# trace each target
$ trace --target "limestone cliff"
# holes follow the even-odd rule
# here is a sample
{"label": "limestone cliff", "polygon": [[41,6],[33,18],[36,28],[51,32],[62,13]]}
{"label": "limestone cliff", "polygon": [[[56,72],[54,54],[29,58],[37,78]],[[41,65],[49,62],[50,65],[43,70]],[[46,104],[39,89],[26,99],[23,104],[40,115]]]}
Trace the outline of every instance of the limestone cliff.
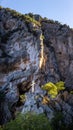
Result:
{"label": "limestone cliff", "polygon": [[[30,14],[22,15],[12,10],[8,9],[0,8],[0,97],[0,111],[2,114],[0,118],[0,122],[1,124],[5,123],[13,117],[14,109],[19,99],[19,95],[22,93],[33,91],[34,93],[37,89],[40,93],[43,93],[39,89],[42,85],[50,81],[51,82],[55,83],[61,80],[65,82],[65,87],[67,91],[69,91],[73,90],[73,30],[71,29],[66,25],[62,25],[58,22],[57,21],[55,22],[51,20],[49,20],[45,18],[41,18],[41,16],[37,15]],[[73,100],[70,107],[68,108],[70,108],[72,115],[71,120],[73,117],[73,112],[72,108],[73,104]],[[63,106],[60,107],[64,107],[64,103],[63,101]],[[65,115],[67,113],[67,109],[66,111]],[[72,95],[71,98],[73,98]]]}

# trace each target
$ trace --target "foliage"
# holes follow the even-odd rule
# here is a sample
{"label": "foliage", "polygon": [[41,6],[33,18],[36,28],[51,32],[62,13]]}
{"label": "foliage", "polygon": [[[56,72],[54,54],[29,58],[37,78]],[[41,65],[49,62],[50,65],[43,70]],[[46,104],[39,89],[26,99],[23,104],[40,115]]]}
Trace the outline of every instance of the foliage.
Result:
{"label": "foliage", "polygon": [[2,102],[5,98],[5,93],[4,92],[0,92],[0,102]]}
{"label": "foliage", "polygon": [[29,13],[28,15],[33,18],[33,13]]}
{"label": "foliage", "polygon": [[52,98],[55,98],[60,91],[65,89],[64,84],[64,82],[62,81],[57,82],[56,84],[54,84],[51,82],[46,83],[43,87],[42,85],[42,89],[48,91],[48,94],[50,94]]}
{"label": "foliage", "polygon": [[39,26],[40,26],[40,22],[37,21],[33,18],[28,15],[25,15],[25,18],[26,22],[31,22]]}
{"label": "foliage", "polygon": [[42,104],[48,104],[50,101],[51,100],[47,97],[49,96],[44,96],[42,102]]}
{"label": "foliage", "polygon": [[6,8],[6,11],[9,11],[13,16],[14,17],[18,17],[25,21],[25,22],[29,23],[30,22],[34,23],[39,26],[40,26],[40,22],[36,21],[32,16],[33,16],[32,12],[30,16],[30,12],[28,15],[26,13],[25,15],[15,11],[16,10],[12,10],[8,8]]}
{"label": "foliage", "polygon": [[0,6],[0,11],[2,8],[2,6]]}
{"label": "foliage", "polygon": [[51,123],[53,130],[73,130],[73,124],[68,125],[68,126],[64,123],[63,118],[63,113],[61,112],[55,112],[54,117],[51,121]]}
{"label": "foliage", "polygon": [[55,116],[54,117],[51,121],[50,123],[49,121],[45,115],[43,114],[38,115],[34,113],[33,114],[31,113],[23,114],[23,115],[19,113],[16,118],[15,120],[12,120],[8,123],[1,127],[0,125],[0,130],[45,130],[43,129],[48,130],[70,130],[68,129],[72,130],[73,126],[73,125],[67,126],[63,123],[63,117],[62,112],[55,112]]}
{"label": "foliage", "polygon": [[1,126],[0,125],[0,130],[3,130]]}
{"label": "foliage", "polygon": [[[16,18],[16,17],[19,18],[25,22],[30,23],[31,22],[37,25],[38,26],[42,25],[39,23],[41,22],[39,22],[33,18],[33,14],[32,13],[26,14],[25,15],[18,12],[14,10],[9,9],[11,8],[6,8],[5,11],[9,12],[13,15],[12,16]],[[1,7],[0,5],[0,9],[4,9]]]}
{"label": "foliage", "polygon": [[22,14],[18,12],[14,11],[16,10],[11,10],[10,8],[6,8],[6,11],[8,11],[14,16],[19,16],[19,18]]}
{"label": "foliage", "polygon": [[64,126],[63,121],[63,117],[62,112],[56,112],[53,119],[52,118],[51,124],[53,124],[53,129],[55,130],[59,130],[57,129],[62,130]]}
{"label": "foliage", "polygon": [[58,92],[65,89],[64,84],[64,82],[62,81],[60,81],[55,84],[57,87]]}
{"label": "foliage", "polygon": [[70,90],[70,94],[73,94],[73,89],[71,92]]}
{"label": "foliage", "polygon": [[20,97],[20,101],[23,102],[24,102],[26,98],[24,94],[21,94]]}
{"label": "foliage", "polygon": [[48,120],[44,114],[36,115],[37,114],[28,113],[24,115],[19,114],[17,118],[16,119],[11,121],[4,126],[3,129],[4,130],[45,130],[43,129],[48,130],[52,130],[52,128]]}

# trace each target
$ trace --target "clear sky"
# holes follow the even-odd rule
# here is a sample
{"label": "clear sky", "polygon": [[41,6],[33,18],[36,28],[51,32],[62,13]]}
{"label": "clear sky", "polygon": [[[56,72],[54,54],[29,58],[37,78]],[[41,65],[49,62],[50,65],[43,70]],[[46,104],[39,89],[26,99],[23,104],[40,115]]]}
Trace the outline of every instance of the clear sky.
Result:
{"label": "clear sky", "polygon": [[0,5],[4,7],[8,7],[12,9],[14,9],[24,14],[27,13],[32,12],[30,13],[39,14],[43,17],[46,17],[50,19],[56,20],[62,23],[62,24],[66,24],[70,26],[72,29],[73,27],[73,0],[0,0]]}

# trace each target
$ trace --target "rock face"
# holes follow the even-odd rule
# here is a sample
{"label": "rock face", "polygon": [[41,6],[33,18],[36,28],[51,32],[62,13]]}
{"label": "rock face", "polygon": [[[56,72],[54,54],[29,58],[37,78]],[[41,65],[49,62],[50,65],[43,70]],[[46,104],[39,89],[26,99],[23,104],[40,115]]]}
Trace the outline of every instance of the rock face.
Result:
{"label": "rock face", "polygon": [[[64,80],[66,89],[70,91],[73,90],[73,32],[70,28],[65,25],[61,25],[60,23],[49,20],[44,19],[42,18],[38,15],[22,15],[8,9],[1,8],[0,11],[0,102],[1,100],[0,107],[0,112],[3,113],[1,118],[0,119],[0,124],[6,123],[6,122],[10,120],[13,116],[14,110],[13,112],[13,107],[15,108],[16,105],[19,99],[20,94],[29,91],[27,94],[28,100],[31,96],[31,100],[25,102],[24,106],[22,110],[22,111],[26,111],[25,107],[27,103],[27,109],[29,109],[28,107],[31,102],[33,102],[33,109],[39,113],[44,112],[42,111],[47,111],[47,113],[53,113],[53,111],[47,106],[40,106],[38,110],[34,108],[36,107],[34,98],[34,97],[38,95],[36,94],[37,90],[38,89],[40,93],[41,93],[41,90],[39,90],[38,87],[50,81],[54,83],[59,82],[57,81]],[[71,103],[70,109],[72,108],[73,104]],[[35,94],[29,94],[33,92]],[[66,111],[65,116],[67,112],[68,111]],[[71,112],[73,112],[72,109]],[[5,114],[8,113],[7,115]]]}
{"label": "rock face", "polygon": [[[45,22],[43,19],[42,24],[42,26],[43,34],[45,38],[44,40],[44,44],[46,44],[45,53],[45,69],[46,77],[49,77],[45,80],[56,82],[59,80],[62,80],[66,82],[66,88],[68,85],[69,89],[72,85],[73,86],[72,80],[73,76],[72,77],[73,73],[73,57],[72,59],[73,51],[73,32],[65,25],[60,25],[57,23],[50,23],[50,22],[45,20]],[[71,78],[71,80],[69,79]],[[69,81],[70,80],[70,83]]]}
{"label": "rock face", "polygon": [[38,31],[38,27],[32,23],[29,23],[29,26],[33,25],[32,26],[32,30],[35,28],[38,32],[36,35],[36,36],[31,32],[30,33],[29,28],[26,22],[21,20],[13,16],[10,12],[5,10],[6,9],[2,9],[1,11],[0,9],[0,37],[1,35],[0,44],[0,80],[0,91],[6,91],[6,98],[7,102],[11,103],[11,108],[12,106],[12,105],[18,101],[19,94],[18,87],[19,86],[23,84],[23,88],[22,91],[26,91],[23,89],[28,89],[24,87],[29,87],[26,85],[30,83],[29,89],[31,86],[32,79],[33,80],[35,80],[35,76],[38,72],[40,67],[40,62],[42,58],[41,59],[41,54],[43,42],[41,38],[42,32],[40,29]]}

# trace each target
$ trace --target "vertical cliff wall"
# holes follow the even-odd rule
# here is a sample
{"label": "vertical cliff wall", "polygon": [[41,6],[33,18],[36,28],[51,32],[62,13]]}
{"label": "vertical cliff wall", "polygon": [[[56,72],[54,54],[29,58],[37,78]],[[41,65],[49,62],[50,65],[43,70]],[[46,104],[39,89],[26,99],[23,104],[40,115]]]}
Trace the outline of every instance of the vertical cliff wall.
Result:
{"label": "vertical cliff wall", "polygon": [[[16,105],[19,100],[19,95],[28,91],[33,91],[38,90],[41,94],[41,90],[38,88],[40,87],[44,84],[48,82],[52,82],[55,83],[61,80],[65,82],[65,88],[69,91],[73,90],[73,30],[72,30],[66,25],[61,25],[60,23],[45,19],[40,17],[42,16],[29,14],[27,15],[22,15],[14,11],[13,10],[0,8],[0,103],[0,112],[2,113],[0,119],[1,124],[5,123],[13,117],[13,113],[14,113],[13,109]],[[35,88],[31,88],[34,87],[33,83],[34,85],[35,83]]]}

